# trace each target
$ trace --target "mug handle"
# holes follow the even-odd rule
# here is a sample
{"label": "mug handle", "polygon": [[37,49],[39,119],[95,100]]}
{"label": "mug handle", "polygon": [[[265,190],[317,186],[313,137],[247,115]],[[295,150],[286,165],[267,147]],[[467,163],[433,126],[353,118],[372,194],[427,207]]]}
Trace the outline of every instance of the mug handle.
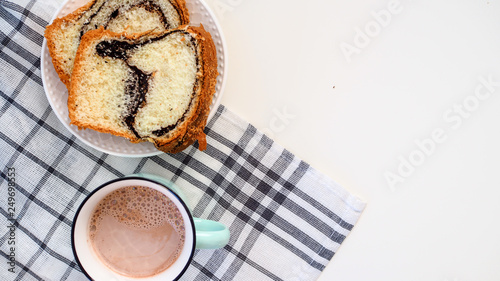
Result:
{"label": "mug handle", "polygon": [[229,229],[223,224],[219,222],[197,218],[193,218],[195,226],[196,234],[196,249],[216,249],[224,247],[229,241],[230,235]]}

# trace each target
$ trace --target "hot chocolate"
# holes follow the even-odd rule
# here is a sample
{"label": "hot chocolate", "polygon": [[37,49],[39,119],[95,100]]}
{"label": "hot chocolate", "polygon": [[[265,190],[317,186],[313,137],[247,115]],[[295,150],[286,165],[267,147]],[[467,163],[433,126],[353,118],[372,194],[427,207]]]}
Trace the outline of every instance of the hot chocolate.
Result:
{"label": "hot chocolate", "polygon": [[144,277],[153,276],[166,270],[176,261],[180,254],[184,245],[185,235],[185,225],[181,214],[178,208],[166,195],[152,188],[141,186],[127,186],[119,189],[109,194],[99,202],[92,214],[89,226],[89,239],[95,253],[104,264],[117,273],[130,277]]}

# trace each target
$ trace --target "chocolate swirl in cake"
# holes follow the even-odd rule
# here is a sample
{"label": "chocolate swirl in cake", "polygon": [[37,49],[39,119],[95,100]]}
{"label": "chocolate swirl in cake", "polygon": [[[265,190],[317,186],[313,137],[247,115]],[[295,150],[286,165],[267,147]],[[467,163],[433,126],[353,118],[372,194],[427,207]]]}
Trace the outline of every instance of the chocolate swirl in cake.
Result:
{"label": "chocolate swirl in cake", "polygon": [[[174,33],[182,33],[191,39],[185,43],[189,44],[191,49],[196,51],[195,39],[187,32],[180,30],[174,30],[163,35],[140,43],[133,43],[122,40],[116,40],[102,41],[96,45],[96,52],[99,56],[122,60],[129,68],[129,76],[126,82],[125,94],[128,96],[128,103],[122,115],[123,121],[138,139],[142,138],[134,127],[137,111],[147,103],[146,98],[149,88],[149,81],[152,77],[152,73],[147,73],[136,66],[130,64],[129,59],[135,49],[142,46],[162,39]],[[188,111],[191,106],[193,99],[198,88],[198,83],[194,83],[190,98],[189,104],[181,117],[175,123],[151,132],[158,137],[163,136],[173,129],[184,120]],[[200,69],[198,55],[196,61],[197,73]]]}

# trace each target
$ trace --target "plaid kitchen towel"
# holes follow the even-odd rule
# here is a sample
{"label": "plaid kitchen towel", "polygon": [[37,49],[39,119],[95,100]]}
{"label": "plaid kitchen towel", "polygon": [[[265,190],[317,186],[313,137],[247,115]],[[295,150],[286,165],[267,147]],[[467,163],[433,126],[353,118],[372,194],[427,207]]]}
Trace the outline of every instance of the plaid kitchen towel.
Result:
{"label": "plaid kitchen towel", "polygon": [[86,195],[102,183],[126,175],[139,172],[160,175],[173,181],[183,189],[195,216],[220,221],[230,227],[231,239],[228,245],[219,250],[197,250],[193,261],[182,280],[316,280],[351,230],[362,212],[364,204],[330,179],[311,167],[223,106],[219,107],[215,116],[206,127],[208,146],[207,151],[201,152],[194,146],[174,156],[165,154],[146,158],[125,158],[109,155],[88,147],[67,131],[54,114],[45,96],[40,75],[40,55],[44,29],[61,1],[15,1],[0,1],[0,188],[0,280],[85,280],[86,278],[77,265],[70,246],[70,230],[75,211]]}

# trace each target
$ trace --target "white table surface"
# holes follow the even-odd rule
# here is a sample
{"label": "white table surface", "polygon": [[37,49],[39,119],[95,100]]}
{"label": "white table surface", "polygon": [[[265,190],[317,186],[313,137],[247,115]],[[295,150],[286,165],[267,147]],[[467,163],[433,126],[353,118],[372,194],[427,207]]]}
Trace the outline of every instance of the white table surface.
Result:
{"label": "white table surface", "polygon": [[500,2],[495,0],[465,1],[441,1],[419,0],[407,1],[367,0],[360,1],[206,0],[218,16],[227,41],[229,60],[227,84],[222,103],[260,129],[271,135],[275,140],[367,202],[367,206],[360,220],[318,280],[448,281],[500,280],[500,161]]}

